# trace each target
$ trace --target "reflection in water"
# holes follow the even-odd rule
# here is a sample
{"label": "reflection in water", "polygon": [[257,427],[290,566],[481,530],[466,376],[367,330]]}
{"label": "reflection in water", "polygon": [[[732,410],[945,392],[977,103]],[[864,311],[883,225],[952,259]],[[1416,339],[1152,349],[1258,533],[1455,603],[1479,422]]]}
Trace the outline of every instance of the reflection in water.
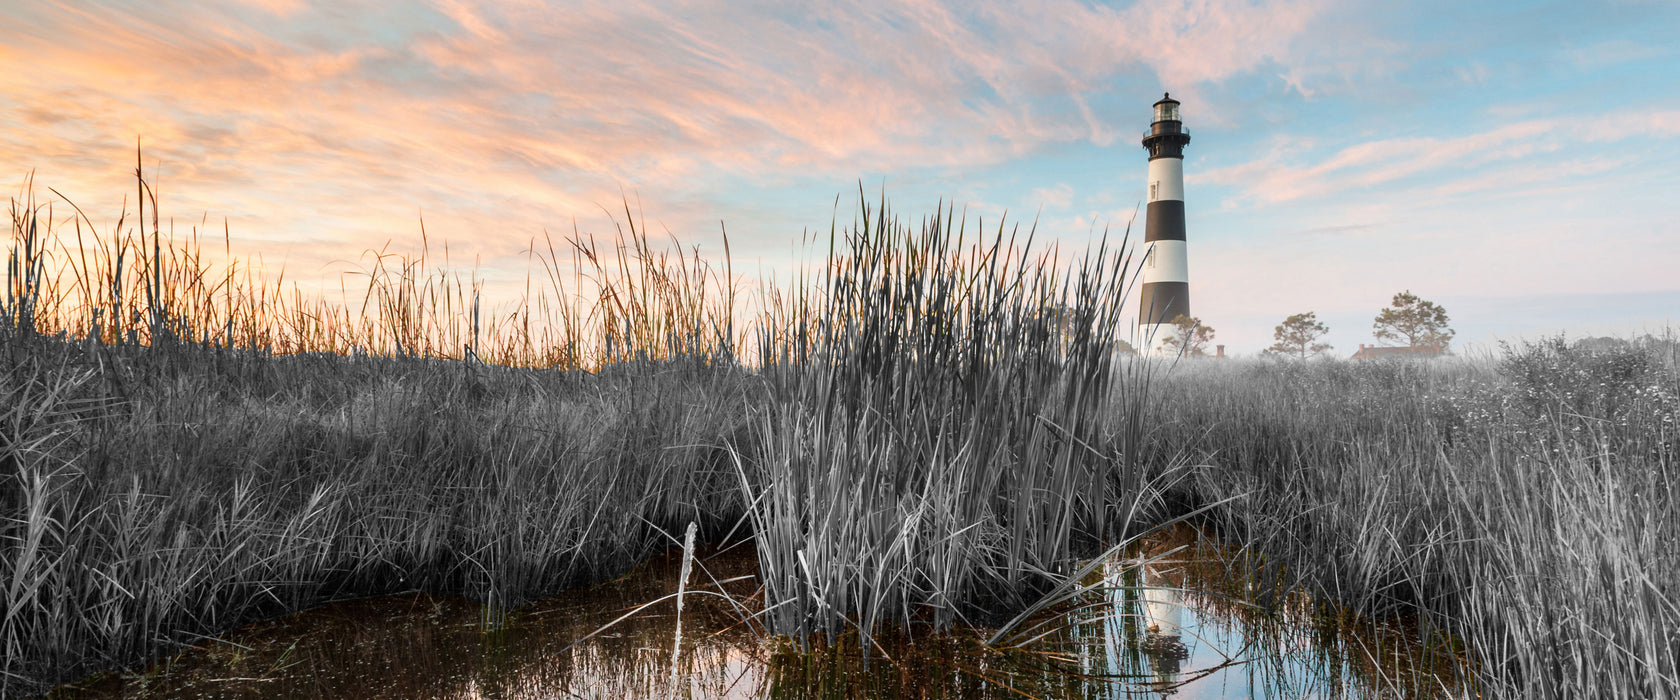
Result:
{"label": "reflection in water", "polygon": [[[1144,611],[1144,649],[1154,670],[1154,680],[1151,687],[1165,695],[1174,693],[1180,681],[1181,662],[1188,657],[1188,648],[1183,640],[1187,630],[1183,627],[1184,606],[1173,581],[1166,580],[1157,566],[1145,565],[1143,569],[1143,587],[1140,592]],[[1111,600],[1123,604],[1122,596],[1111,594]]]}
{"label": "reflection in water", "polygon": [[[1454,686],[1453,676],[1428,671],[1452,666],[1384,635],[1349,635],[1346,624],[1299,594],[1281,597],[1285,604],[1264,612],[1249,603],[1252,585],[1213,550],[1196,547],[1183,531],[1134,558],[1106,562],[1090,601],[1039,621],[1018,648],[986,648],[973,633],[883,639],[865,655],[850,642],[800,655],[742,620],[744,608],[759,605],[757,583],[749,577],[756,572],[756,556],[747,546],[699,560],[683,610],[683,639],[673,686],[674,603],[659,603],[580,643],[573,643],[631,610],[675,590],[680,554],[661,556],[616,582],[565,593],[513,612],[504,628],[490,633],[481,629],[482,608],[463,599],[412,594],[338,604],[248,626],[222,642],[209,640],[141,674],[100,676],[53,692],[54,698],[317,698],[966,698],[1168,698],[1429,697]],[[707,594],[723,590],[739,604]]]}
{"label": "reflection in water", "polygon": [[1461,697],[1459,659],[1419,647],[1415,631],[1401,626],[1375,626],[1357,621],[1298,592],[1262,597],[1281,601],[1267,610],[1252,602],[1262,590],[1231,556],[1201,542],[1186,528],[1135,558],[1108,562],[1102,573],[1106,605],[1074,615],[1068,638],[1076,644],[1096,627],[1103,654],[1079,656],[1081,673],[1104,680],[1090,698],[1272,698]]}
{"label": "reflection in water", "polygon": [[[1184,605],[1173,582],[1164,578],[1158,565],[1143,565],[1143,588],[1138,592],[1142,600],[1144,637],[1142,645],[1153,671],[1153,681],[1149,687],[1164,696],[1176,693],[1180,682],[1181,662],[1188,658],[1188,648],[1183,639],[1187,631],[1183,625]],[[1123,610],[1125,603],[1123,580],[1110,579],[1110,585],[1115,587],[1108,597],[1116,607]],[[1112,567],[1106,571],[1111,574],[1116,573]]]}
{"label": "reflection in water", "polygon": [[[483,607],[458,597],[409,594],[329,605],[299,614],[250,625],[227,637],[228,643],[206,641],[139,675],[100,677],[56,691],[53,697],[204,698],[663,698],[671,696],[675,602],[656,604],[578,645],[573,643],[629,611],[675,591],[680,551],[651,560],[617,581],[564,593],[514,611],[498,631],[482,629]],[[683,609],[684,636],[675,697],[756,698],[765,696],[763,662],[770,649],[730,603],[705,593],[720,590],[714,583],[756,572],[756,555],[749,547],[697,561]],[[749,600],[757,586],[751,579],[721,587],[738,600]]]}

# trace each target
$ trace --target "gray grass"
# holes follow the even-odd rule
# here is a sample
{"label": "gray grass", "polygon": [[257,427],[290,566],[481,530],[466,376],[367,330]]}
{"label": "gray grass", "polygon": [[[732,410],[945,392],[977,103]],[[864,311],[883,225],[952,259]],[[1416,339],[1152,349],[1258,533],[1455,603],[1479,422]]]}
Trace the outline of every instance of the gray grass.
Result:
{"label": "gray grass", "polygon": [[1509,350],[1502,359],[1410,364],[1137,361],[1115,351],[1130,329],[1120,311],[1131,281],[1125,241],[1101,243],[1066,263],[1011,226],[977,230],[949,207],[913,226],[866,202],[856,225],[836,232],[820,275],[744,300],[728,267],[652,241],[631,215],[607,245],[581,234],[530,246],[535,277],[524,299],[500,308],[481,298],[479,283],[429,259],[372,252],[361,300],[305,297],[228,256],[213,263],[196,236],[168,236],[142,180],[151,218],[122,216],[106,236],[67,199],[14,201],[0,351],[0,695],[19,695],[99,669],[134,666],[243,623],[337,599],[416,589],[464,593],[485,601],[487,627],[520,602],[626,570],[691,521],[711,540],[745,521],[759,551],[767,627],[804,645],[917,634],[967,623],[998,628],[1061,590],[1094,553],[1182,515],[1249,554],[1258,582],[1296,585],[1369,616],[1417,615],[1420,640],[1468,658],[1483,695],[1506,697],[1675,697],[1680,652],[1675,460],[1680,393],[1671,346],[1585,351],[1558,341]]}

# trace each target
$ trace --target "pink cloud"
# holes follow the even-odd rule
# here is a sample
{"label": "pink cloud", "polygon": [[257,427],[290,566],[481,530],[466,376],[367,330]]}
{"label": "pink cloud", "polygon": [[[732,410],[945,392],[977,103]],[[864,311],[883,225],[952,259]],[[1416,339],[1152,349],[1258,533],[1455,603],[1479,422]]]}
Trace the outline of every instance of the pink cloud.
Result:
{"label": "pink cloud", "polygon": [[[1262,7],[1243,2],[1185,2],[1143,5],[1120,11],[1063,1],[1040,7],[1035,22],[1021,23],[1018,9],[986,3],[963,15],[931,1],[891,5],[825,3],[793,23],[769,13],[739,12],[730,4],[687,6],[681,11],[630,2],[556,9],[530,4],[489,7],[462,0],[437,3],[456,30],[417,34],[403,47],[364,46],[328,51],[278,39],[227,17],[210,16],[175,26],[66,9],[62,31],[94,51],[55,51],[70,77],[132,84],[136,66],[147,66],[152,90],[182,93],[176,104],[201,111],[334,113],[377,124],[371,109],[393,112],[412,105],[403,122],[428,121],[443,130],[491,127],[488,135],[545,144],[535,159],[622,178],[631,171],[684,177],[701,164],[749,171],[766,166],[840,165],[885,170],[908,165],[990,163],[1052,141],[1112,138],[1111,120],[1091,111],[1085,93],[1101,89],[1118,73],[1144,66],[1174,85],[1216,80],[1283,58],[1322,6],[1307,1]],[[424,75],[417,84],[385,80],[375,66],[396,62]],[[1072,111],[1048,110],[1034,101],[1047,95],[1072,97]],[[509,104],[520,97],[541,98],[546,109]],[[801,24],[810,20],[828,23],[828,32]]]}
{"label": "pink cloud", "polygon": [[1454,182],[1467,175],[1469,169],[1492,163],[1514,161],[1535,153],[1553,151],[1559,147],[1559,136],[1585,126],[1580,120],[1554,119],[1524,121],[1454,138],[1404,137],[1367,141],[1342,148],[1317,162],[1296,165],[1304,156],[1277,149],[1254,161],[1216,168],[1187,176],[1190,181],[1239,186],[1244,200],[1266,203],[1285,202],[1305,197],[1326,196],[1356,188],[1370,188],[1428,174]]}
{"label": "pink cloud", "polygon": [[1328,5],[1320,0],[1291,0],[1265,5],[1239,0],[1181,0],[1117,10],[1058,0],[1031,9],[1005,3],[950,4],[921,0],[885,4],[849,0],[759,9],[721,1],[672,5],[624,0],[566,5],[441,0],[404,11],[387,38],[357,35],[355,14],[378,11],[303,0],[256,0],[220,7],[166,1],[137,12],[75,4],[41,6],[0,39],[0,115],[26,128],[0,134],[0,161],[39,170],[40,179],[114,219],[131,178],[135,137],[144,138],[149,170],[160,163],[167,211],[190,218],[227,216],[234,234],[306,271],[415,233],[422,210],[433,234],[468,240],[493,259],[516,251],[544,228],[564,232],[575,215],[596,231],[609,227],[600,211],[640,192],[680,230],[716,230],[703,195],[725,178],[851,177],[925,166],[968,168],[1000,163],[1052,144],[1129,138],[1138,115],[1102,114],[1090,105],[1121,77],[1152,73],[1179,93],[1271,65],[1296,74],[1314,23]]}
{"label": "pink cloud", "polygon": [[283,18],[289,17],[307,8],[306,0],[237,0],[240,4],[260,9],[270,14]]}

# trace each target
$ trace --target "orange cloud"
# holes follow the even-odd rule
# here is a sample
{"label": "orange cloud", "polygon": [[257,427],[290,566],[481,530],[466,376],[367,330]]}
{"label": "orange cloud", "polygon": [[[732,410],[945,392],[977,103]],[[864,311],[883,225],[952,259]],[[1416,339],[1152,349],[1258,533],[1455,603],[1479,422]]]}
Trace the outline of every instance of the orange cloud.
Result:
{"label": "orange cloud", "polygon": [[23,128],[0,133],[0,161],[76,197],[91,212],[114,212],[129,191],[135,137],[144,138],[149,170],[158,164],[167,212],[228,218],[236,236],[307,271],[415,232],[423,210],[430,231],[477,247],[494,260],[513,254],[542,229],[565,230],[576,216],[598,231],[625,191],[649,196],[650,210],[670,214],[677,230],[716,230],[707,198],[753,182],[819,177],[841,179],[920,167],[968,168],[996,164],[1054,143],[1111,140],[1132,130],[1135,115],[1103,114],[1091,106],[1118,78],[1151,74],[1183,91],[1277,63],[1289,71],[1326,2],[1291,0],[1264,5],[1238,0],[1181,0],[1117,10],[1060,0],[1025,9],[999,1],[962,4],[917,0],[886,4],[846,0],[766,9],[719,1],[674,6],[630,0],[565,4],[445,0],[393,9],[301,0],[256,0],[216,7],[168,0],[136,9],[61,3],[15,10],[0,46],[0,115]]}

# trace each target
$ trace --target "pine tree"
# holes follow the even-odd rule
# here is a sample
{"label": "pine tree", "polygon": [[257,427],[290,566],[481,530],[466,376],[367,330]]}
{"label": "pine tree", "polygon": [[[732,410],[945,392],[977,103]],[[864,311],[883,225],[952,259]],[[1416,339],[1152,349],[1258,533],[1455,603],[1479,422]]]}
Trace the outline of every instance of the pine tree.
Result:
{"label": "pine tree", "polygon": [[1445,352],[1455,332],[1448,327],[1449,318],[1443,307],[1412,294],[1408,290],[1395,295],[1389,308],[1382,309],[1374,319],[1373,328],[1375,337],[1380,340],[1403,342],[1410,347]]}
{"label": "pine tree", "polygon": [[1198,318],[1180,315],[1171,321],[1175,328],[1171,336],[1163,340],[1163,349],[1170,354],[1179,354],[1182,347],[1182,355],[1196,357],[1206,356],[1206,347],[1215,335],[1214,329],[1201,323]]}
{"label": "pine tree", "polygon": [[1264,351],[1268,353],[1293,356],[1302,359],[1325,352],[1333,348],[1330,344],[1317,341],[1328,332],[1329,328],[1317,319],[1314,312],[1309,312],[1290,316],[1281,324],[1275,327],[1274,338],[1276,342]]}

